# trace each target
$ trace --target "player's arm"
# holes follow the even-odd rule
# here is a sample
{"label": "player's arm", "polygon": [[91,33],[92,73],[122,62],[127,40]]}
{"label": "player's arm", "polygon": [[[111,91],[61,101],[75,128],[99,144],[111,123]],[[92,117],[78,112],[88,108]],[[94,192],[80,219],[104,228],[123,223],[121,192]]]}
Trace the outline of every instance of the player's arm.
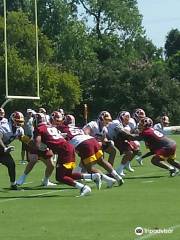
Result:
{"label": "player's arm", "polygon": [[148,152],[141,156],[141,159],[147,158],[148,157],[154,155],[154,153],[150,151],[151,152]]}
{"label": "player's arm", "polygon": [[14,151],[15,147],[13,146],[8,146],[6,147],[2,139],[3,139],[3,135],[4,134],[0,133],[0,146],[3,148],[4,152],[8,153],[12,151]]}
{"label": "player's arm", "polygon": [[2,141],[3,137],[3,135],[4,134],[0,133],[0,145],[4,150],[6,147],[4,144],[3,139]]}
{"label": "player's arm", "polygon": [[119,127],[116,127],[116,132],[118,132],[118,136],[121,137],[122,137],[127,140],[136,141],[134,140],[141,141],[142,139],[142,137],[136,134],[132,134],[128,132],[123,128]]}
{"label": "player's arm", "polygon": [[34,137],[34,142],[37,149],[40,149],[41,145],[41,136],[40,135],[36,135],[38,136]]}

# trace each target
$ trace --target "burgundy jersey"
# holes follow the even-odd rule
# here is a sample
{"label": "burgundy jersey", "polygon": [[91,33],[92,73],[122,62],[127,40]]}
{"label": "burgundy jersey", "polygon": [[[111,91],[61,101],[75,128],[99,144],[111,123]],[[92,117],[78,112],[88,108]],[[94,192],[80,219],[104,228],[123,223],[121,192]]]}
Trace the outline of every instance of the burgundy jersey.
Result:
{"label": "burgundy jersey", "polygon": [[62,133],[66,133],[67,135],[66,134],[66,139],[69,141],[74,137],[78,135],[85,135],[84,131],[81,129],[75,126],[70,125],[66,125],[62,124],[64,125],[57,126],[57,129],[61,131]]}
{"label": "burgundy jersey", "polygon": [[41,123],[34,131],[34,137],[41,136],[41,139],[43,143],[47,145],[47,147],[51,149],[54,152],[52,153],[58,154],[58,158],[57,162],[66,163],[75,162],[75,151],[73,146],[64,139],[62,135],[58,129],[50,125],[45,124]]}
{"label": "burgundy jersey", "polygon": [[175,146],[176,146],[176,142],[171,139],[167,138],[163,133],[159,132],[159,131],[152,128],[148,128],[144,130],[142,131],[144,132],[140,133],[140,137],[144,140],[146,145],[150,150],[151,151],[155,153],[158,150],[162,148],[171,148]]}

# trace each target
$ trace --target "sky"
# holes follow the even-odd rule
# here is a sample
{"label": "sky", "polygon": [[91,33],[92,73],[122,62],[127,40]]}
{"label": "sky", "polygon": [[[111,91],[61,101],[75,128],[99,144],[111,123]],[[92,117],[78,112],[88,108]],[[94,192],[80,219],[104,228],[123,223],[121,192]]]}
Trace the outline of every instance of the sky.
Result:
{"label": "sky", "polygon": [[157,46],[158,47],[164,47],[165,41],[166,41],[166,37],[169,31],[176,28],[180,31],[180,0],[137,0],[138,4],[139,11],[143,16],[143,20],[142,24],[145,28],[147,37],[152,40],[153,44]]}

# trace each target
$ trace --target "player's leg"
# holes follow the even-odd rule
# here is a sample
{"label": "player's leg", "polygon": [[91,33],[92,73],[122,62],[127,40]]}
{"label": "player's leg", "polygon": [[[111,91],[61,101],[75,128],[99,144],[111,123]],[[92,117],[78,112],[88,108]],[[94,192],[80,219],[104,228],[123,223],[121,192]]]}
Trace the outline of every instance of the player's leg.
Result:
{"label": "player's leg", "polygon": [[116,172],[116,170],[114,170],[111,164],[103,159],[102,155],[100,158],[98,158],[97,164],[99,165],[106,170],[109,174],[115,178],[118,183],[119,186],[123,184],[124,182],[121,176],[117,174],[119,173]]}
{"label": "player's leg", "polygon": [[50,157],[51,158],[46,158],[46,159],[41,157],[40,159],[45,165],[46,166],[43,180],[42,181],[42,185],[45,186],[55,186],[56,184],[50,181],[50,176],[51,176],[54,169],[53,159]]}
{"label": "player's leg", "polygon": [[[84,196],[89,194],[91,192],[91,188],[90,187],[79,182],[73,179],[72,176],[73,176],[72,169],[68,169],[62,164],[57,162],[56,169],[56,181],[66,184],[70,186],[72,186],[80,190],[80,196]],[[81,174],[77,173],[74,176],[74,177],[81,178]]]}
{"label": "player's leg", "polygon": [[25,184],[24,183],[28,175],[32,170],[38,161],[38,156],[39,155],[35,154],[28,153],[28,157],[29,161],[26,166],[23,174],[18,178],[17,183],[19,185]]}
{"label": "player's leg", "polygon": [[8,170],[9,180],[10,178],[11,187],[9,187],[13,190],[17,190],[16,181],[16,168],[15,163],[11,155],[9,154],[11,153],[1,153],[0,159],[0,163],[1,163],[5,166],[6,166]]}

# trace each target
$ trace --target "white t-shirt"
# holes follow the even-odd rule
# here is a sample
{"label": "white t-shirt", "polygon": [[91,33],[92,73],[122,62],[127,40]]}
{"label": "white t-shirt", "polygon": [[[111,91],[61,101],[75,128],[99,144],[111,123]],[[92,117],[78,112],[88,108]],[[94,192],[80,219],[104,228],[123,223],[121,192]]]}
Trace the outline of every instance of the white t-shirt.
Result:
{"label": "white t-shirt", "polygon": [[83,127],[83,129],[88,128],[92,129],[91,130],[91,131],[90,135],[94,137],[95,137],[99,134],[101,134],[105,136],[107,136],[105,135],[109,132],[108,131],[106,126],[103,126],[101,129],[98,122],[99,121],[92,121],[88,123]]}
{"label": "white t-shirt", "polygon": [[18,138],[23,135],[24,135],[24,129],[21,127],[17,127],[13,133],[13,131],[12,124],[9,122],[6,123],[2,125],[0,125],[0,135],[1,133],[3,137],[2,138],[3,143],[6,145],[10,143],[14,140]]}

